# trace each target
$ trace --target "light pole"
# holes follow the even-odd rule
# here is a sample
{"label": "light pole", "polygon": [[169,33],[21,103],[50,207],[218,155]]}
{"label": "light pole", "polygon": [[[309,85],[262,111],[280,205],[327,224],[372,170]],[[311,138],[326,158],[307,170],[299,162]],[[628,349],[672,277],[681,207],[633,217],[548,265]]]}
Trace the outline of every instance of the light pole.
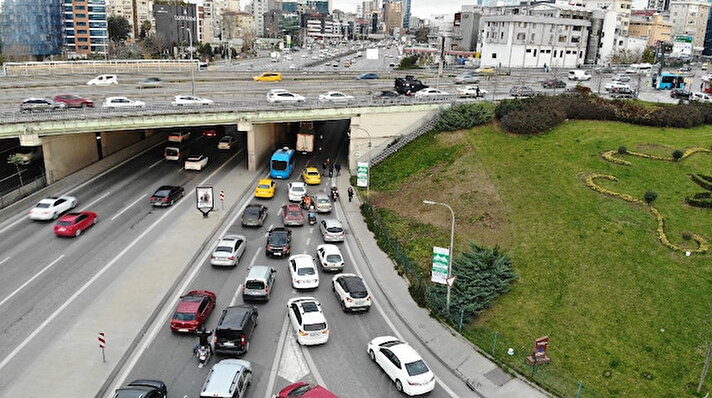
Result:
{"label": "light pole", "polygon": [[371,153],[372,141],[370,133],[365,129],[363,127],[357,126],[351,126],[357,129],[359,129],[363,131],[367,134],[368,138],[368,163],[367,186],[367,204],[371,205],[370,204],[370,180],[371,158]]}
{"label": "light pole", "polygon": [[[192,30],[188,27],[183,27],[188,31],[189,37],[190,61],[191,60],[192,62],[193,58],[193,49]],[[194,69],[194,65],[191,65],[190,69],[191,71],[191,95],[195,95],[195,88]]]}
{"label": "light pole", "polygon": [[452,263],[454,243],[455,221],[455,215],[453,209],[448,205],[444,203],[427,200],[423,200],[423,203],[429,205],[440,205],[446,207],[450,211],[451,215],[451,232],[449,252],[448,261],[448,270],[447,275],[448,281],[447,285],[446,308],[446,312],[449,314],[451,292],[451,283],[449,283],[452,273]]}

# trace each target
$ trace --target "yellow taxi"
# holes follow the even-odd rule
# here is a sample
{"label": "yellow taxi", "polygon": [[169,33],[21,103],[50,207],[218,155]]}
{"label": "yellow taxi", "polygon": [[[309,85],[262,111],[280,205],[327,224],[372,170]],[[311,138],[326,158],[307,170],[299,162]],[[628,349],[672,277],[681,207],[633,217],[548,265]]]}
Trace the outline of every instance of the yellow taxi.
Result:
{"label": "yellow taxi", "polygon": [[486,67],[488,68],[479,68],[475,69],[475,72],[482,75],[494,75],[496,72],[495,68],[491,67]]}
{"label": "yellow taxi", "polygon": [[309,167],[304,169],[302,173],[302,178],[305,183],[309,185],[319,185],[321,182],[321,176],[317,168],[313,167]]}
{"label": "yellow taxi", "polygon": [[276,188],[276,184],[274,180],[268,179],[260,179],[255,189],[255,197],[260,198],[270,198],[274,197]]}
{"label": "yellow taxi", "polygon": [[281,73],[277,72],[265,72],[257,76],[254,76],[253,79],[255,81],[263,81],[267,82],[280,81],[282,80],[282,76]]}

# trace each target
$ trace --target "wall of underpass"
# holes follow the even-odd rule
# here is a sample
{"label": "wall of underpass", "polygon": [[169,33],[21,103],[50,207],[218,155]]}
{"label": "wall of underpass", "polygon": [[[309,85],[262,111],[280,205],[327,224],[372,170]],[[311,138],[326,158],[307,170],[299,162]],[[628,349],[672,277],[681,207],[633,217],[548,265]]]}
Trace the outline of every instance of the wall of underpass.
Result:
{"label": "wall of underpass", "polygon": [[256,170],[268,161],[274,151],[279,145],[287,142],[288,123],[274,123],[256,124],[244,122],[238,123],[238,130],[242,132],[247,132],[247,146],[248,170],[252,172]]}
{"label": "wall of underpass", "polygon": [[141,140],[143,135],[142,132],[127,131],[125,132],[104,132],[101,134],[102,148],[103,156],[107,156],[133,144]]}
{"label": "wall of underpass", "polygon": [[84,134],[61,135],[42,137],[42,147],[46,171],[47,169],[47,180],[48,184],[63,178],[68,175],[99,160],[96,141],[96,136],[93,132]]}

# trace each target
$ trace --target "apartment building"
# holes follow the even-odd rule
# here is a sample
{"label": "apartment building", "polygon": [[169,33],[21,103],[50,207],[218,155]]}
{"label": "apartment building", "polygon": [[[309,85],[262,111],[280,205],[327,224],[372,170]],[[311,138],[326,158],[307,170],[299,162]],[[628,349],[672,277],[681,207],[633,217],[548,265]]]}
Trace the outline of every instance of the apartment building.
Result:
{"label": "apartment building", "polygon": [[704,42],[708,18],[710,11],[710,5],[707,1],[685,0],[672,0],[670,4],[670,21],[672,24],[672,36],[690,36],[692,40],[692,50],[693,54],[700,54],[704,48]]}
{"label": "apartment building", "polygon": [[141,26],[145,20],[151,22],[151,28],[155,31],[156,23],[153,12],[153,0],[110,0],[107,6],[108,16],[123,16],[128,20],[131,27],[131,37],[139,37]]}
{"label": "apartment building", "polygon": [[399,1],[392,1],[394,2],[384,3],[384,13],[385,33],[388,35],[393,35],[395,31],[402,33],[403,25],[403,3]]}
{"label": "apartment building", "polygon": [[93,53],[104,54],[108,53],[108,36],[106,10],[105,0],[63,0],[64,34],[64,45],[67,56],[72,57],[85,57],[89,54]]}
{"label": "apartment building", "polygon": [[671,34],[673,24],[665,19],[663,15],[657,12],[653,13],[637,12],[634,11],[630,21],[629,32],[629,37],[645,39],[648,46],[654,46],[658,41],[671,42],[672,37]]}

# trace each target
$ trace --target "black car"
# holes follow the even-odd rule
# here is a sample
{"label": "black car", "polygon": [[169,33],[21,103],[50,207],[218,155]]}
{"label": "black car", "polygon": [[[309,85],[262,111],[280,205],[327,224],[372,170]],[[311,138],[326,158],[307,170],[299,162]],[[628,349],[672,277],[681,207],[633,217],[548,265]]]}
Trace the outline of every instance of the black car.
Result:
{"label": "black car", "polygon": [[559,79],[551,79],[549,80],[543,81],[542,84],[543,88],[566,88],[567,86],[566,82],[563,81]]}
{"label": "black car", "polygon": [[291,244],[292,234],[291,230],[283,227],[275,227],[270,230],[268,235],[266,247],[266,256],[280,256],[284,257],[289,255],[291,251],[290,244]]}
{"label": "black car", "polygon": [[249,341],[257,324],[258,312],[256,307],[248,305],[239,305],[237,306],[227,307],[223,312],[221,317],[215,330],[215,350],[216,354],[231,355],[244,355],[249,349]]}
{"label": "black car", "polygon": [[150,203],[154,206],[169,206],[173,205],[175,201],[184,196],[184,188],[179,186],[173,186],[165,185],[158,188],[154,194],[150,197]]}
{"label": "black car", "polygon": [[267,210],[266,206],[258,204],[249,204],[245,209],[241,218],[241,222],[243,226],[262,226],[267,216]]}
{"label": "black car", "polygon": [[419,80],[415,79],[414,75],[406,75],[405,78],[395,78],[395,88],[398,94],[411,95],[418,91],[428,87]]}
{"label": "black car", "polygon": [[378,92],[373,95],[373,98],[390,99],[399,97],[399,95],[397,92],[388,90],[384,90]]}
{"label": "black car", "polygon": [[42,98],[28,98],[21,103],[20,107],[20,111],[23,112],[48,111],[65,109],[68,106],[62,102],[55,102],[48,99]]}
{"label": "black car", "polygon": [[619,87],[612,89],[610,94],[612,98],[625,98],[630,99],[637,98],[637,94],[636,91],[626,87]]}
{"label": "black car", "polygon": [[690,98],[692,94],[690,91],[685,90],[682,88],[676,88],[671,90],[670,94],[671,98],[690,100]]}
{"label": "black car", "polygon": [[159,380],[139,379],[141,380],[135,380],[127,384],[127,386],[116,390],[114,394],[113,398],[167,398],[167,389],[165,383]]}

